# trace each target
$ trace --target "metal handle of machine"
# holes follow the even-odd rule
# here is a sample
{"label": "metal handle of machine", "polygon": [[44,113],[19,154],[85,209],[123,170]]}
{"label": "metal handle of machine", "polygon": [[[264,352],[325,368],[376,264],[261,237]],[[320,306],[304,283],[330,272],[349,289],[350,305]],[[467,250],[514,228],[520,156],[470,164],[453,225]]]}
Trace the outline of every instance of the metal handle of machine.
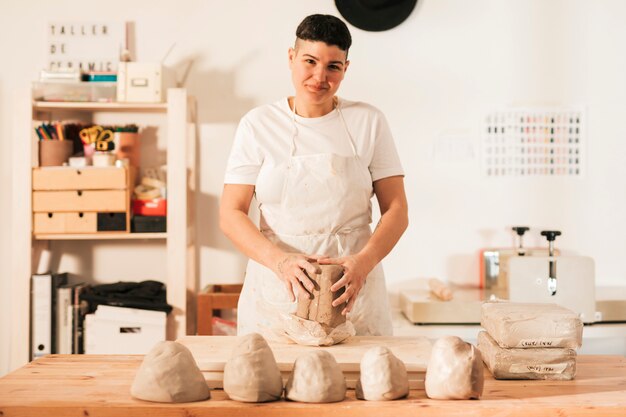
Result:
{"label": "metal handle of machine", "polygon": [[549,267],[548,290],[552,296],[556,295],[557,284],[556,279],[556,262],[553,257],[554,253],[554,242],[557,236],[561,235],[561,231],[553,231],[547,230],[545,231],[541,231],[541,235],[545,236],[548,241],[549,245],[549,256],[550,258],[549,263]]}
{"label": "metal handle of machine", "polygon": [[529,227],[521,226],[515,226],[511,229],[516,232],[517,236],[517,246],[518,246],[517,250],[518,256],[523,256],[527,253],[523,247],[523,235],[524,235],[526,231],[530,230]]}

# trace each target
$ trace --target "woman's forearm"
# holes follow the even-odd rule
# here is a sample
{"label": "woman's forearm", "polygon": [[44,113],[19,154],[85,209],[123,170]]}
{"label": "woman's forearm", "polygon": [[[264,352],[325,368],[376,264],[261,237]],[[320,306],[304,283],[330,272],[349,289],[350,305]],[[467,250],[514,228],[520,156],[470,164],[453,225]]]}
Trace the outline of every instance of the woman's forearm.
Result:
{"label": "woman's forearm", "polygon": [[398,204],[389,208],[381,217],[370,239],[366,245],[359,253],[363,258],[368,260],[373,267],[384,259],[390,252],[396,244],[408,226],[408,212],[406,205]]}
{"label": "woman's forearm", "polygon": [[285,255],[282,251],[268,240],[256,227],[247,214],[237,209],[227,209],[221,211],[220,218],[220,227],[223,232],[235,245],[238,249],[248,257],[265,266],[275,271],[279,262]]}
{"label": "woman's forearm", "polygon": [[396,244],[408,226],[408,206],[404,186],[403,177],[399,176],[395,176],[382,179],[374,182],[374,191],[378,200],[381,211],[381,218],[372,236],[366,245],[359,253],[359,257],[373,268],[386,257]]}

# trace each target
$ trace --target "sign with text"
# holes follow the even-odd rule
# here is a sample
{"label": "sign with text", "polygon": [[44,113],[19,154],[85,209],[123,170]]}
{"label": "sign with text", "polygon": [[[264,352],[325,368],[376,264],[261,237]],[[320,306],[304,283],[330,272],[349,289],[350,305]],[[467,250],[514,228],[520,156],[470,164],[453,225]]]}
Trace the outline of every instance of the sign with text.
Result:
{"label": "sign with text", "polygon": [[55,70],[80,69],[84,71],[117,71],[118,62],[126,41],[126,30],[125,22],[64,22],[48,22],[46,30],[46,69],[54,71]]}

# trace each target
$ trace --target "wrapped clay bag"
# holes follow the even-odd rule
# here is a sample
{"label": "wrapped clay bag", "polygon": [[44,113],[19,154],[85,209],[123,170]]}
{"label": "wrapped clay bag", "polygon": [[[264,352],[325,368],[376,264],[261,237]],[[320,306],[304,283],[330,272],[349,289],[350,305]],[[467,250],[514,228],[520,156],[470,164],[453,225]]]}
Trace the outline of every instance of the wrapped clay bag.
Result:
{"label": "wrapped clay bag", "polygon": [[314,284],[313,292],[303,291],[298,291],[297,309],[295,314],[279,314],[279,326],[275,326],[275,332],[286,337],[291,341],[299,344],[313,346],[327,346],[339,343],[356,334],[353,324],[346,320],[346,316],[341,314],[346,305],[344,304],[333,307],[332,302],[343,294],[343,288],[333,293],[330,288],[335,283],[343,276],[343,267],[339,265],[320,265],[313,263],[319,273],[312,275],[307,274]]}
{"label": "wrapped clay bag", "polygon": [[320,350],[316,350],[304,354],[296,359],[293,370],[286,384],[285,391],[286,398],[295,401],[311,403],[328,403],[342,401],[345,397],[347,387],[344,376],[333,356],[328,352]]}
{"label": "wrapped clay bag", "polygon": [[404,363],[399,359],[386,347],[373,347],[366,352],[363,356],[360,365],[360,376],[356,386],[356,398],[374,401],[393,400],[405,397],[409,392],[409,384],[408,375]]}
{"label": "wrapped clay bag", "polygon": [[201,401],[210,398],[210,390],[189,349],[180,343],[169,341],[163,341],[154,346],[150,352],[145,356],[131,387],[131,395],[136,398],[148,401],[168,403],[175,403]]}
{"label": "wrapped clay bag", "polygon": [[437,340],[433,346],[425,378],[425,390],[428,397],[435,399],[478,399],[482,394],[484,382],[482,356],[477,348],[455,336],[446,336]]}
{"label": "wrapped clay bag", "polygon": [[256,332],[239,338],[239,344],[234,350],[224,369],[223,386],[224,390],[231,399],[244,402],[266,402],[281,399],[283,388],[281,374],[271,349],[264,338]]}

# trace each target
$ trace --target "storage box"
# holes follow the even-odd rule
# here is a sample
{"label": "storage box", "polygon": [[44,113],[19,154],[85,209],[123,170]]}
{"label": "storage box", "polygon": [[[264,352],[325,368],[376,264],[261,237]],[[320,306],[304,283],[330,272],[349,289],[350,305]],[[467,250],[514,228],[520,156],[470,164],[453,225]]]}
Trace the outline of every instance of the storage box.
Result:
{"label": "storage box", "polygon": [[167,199],[157,198],[159,199],[143,200],[132,200],[132,210],[134,215],[147,216],[167,216]]}
{"label": "storage box", "polygon": [[116,213],[97,213],[97,231],[126,231],[127,224],[125,212],[120,212]]}
{"label": "storage box", "polygon": [[99,305],[95,313],[86,315],[85,320],[85,354],[146,354],[157,343],[166,339],[166,312]]}
{"label": "storage box", "polygon": [[120,62],[118,69],[117,102],[128,102],[157,103],[166,101],[166,94],[167,88],[175,87],[175,80],[172,71],[158,63]]}
{"label": "storage box", "polygon": [[166,216],[133,216],[131,224],[131,231],[135,233],[161,233],[166,232]]}
{"label": "storage box", "polygon": [[67,102],[115,102],[117,93],[117,83],[111,82],[83,82],[61,81],[55,82],[33,82],[33,100],[38,101]]}
{"label": "storage box", "polygon": [[130,203],[129,182],[135,169],[122,167],[39,167],[32,170],[32,190],[33,230],[34,234],[66,233],[130,232]]}

